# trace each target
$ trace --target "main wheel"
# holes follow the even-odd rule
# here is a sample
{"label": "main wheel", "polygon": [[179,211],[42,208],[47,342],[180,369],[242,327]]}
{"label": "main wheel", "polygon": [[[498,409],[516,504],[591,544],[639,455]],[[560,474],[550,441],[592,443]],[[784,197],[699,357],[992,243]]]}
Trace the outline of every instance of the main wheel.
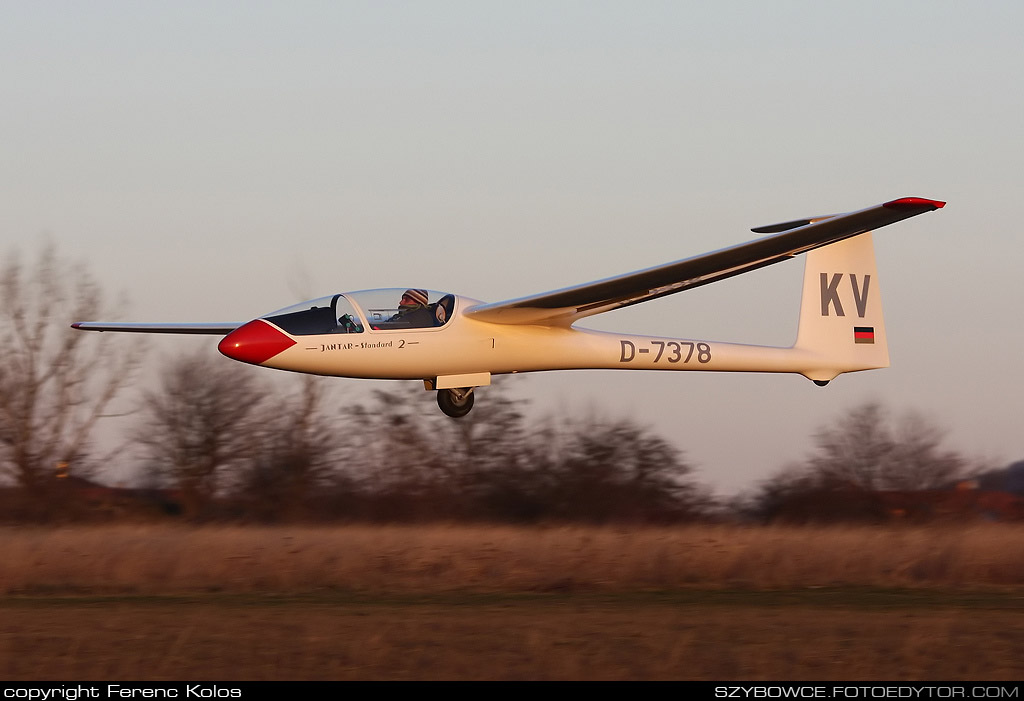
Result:
{"label": "main wheel", "polygon": [[463,388],[459,389],[445,389],[437,391],[437,403],[442,412],[451,417],[458,418],[465,416],[472,408],[474,404],[474,397],[473,388]]}

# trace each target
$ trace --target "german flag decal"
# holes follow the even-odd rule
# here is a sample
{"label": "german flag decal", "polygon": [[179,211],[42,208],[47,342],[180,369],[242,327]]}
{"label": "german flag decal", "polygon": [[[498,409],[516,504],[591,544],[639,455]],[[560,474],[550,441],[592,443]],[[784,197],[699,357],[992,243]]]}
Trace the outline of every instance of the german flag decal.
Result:
{"label": "german flag decal", "polygon": [[854,327],[854,340],[856,344],[874,344],[874,327]]}

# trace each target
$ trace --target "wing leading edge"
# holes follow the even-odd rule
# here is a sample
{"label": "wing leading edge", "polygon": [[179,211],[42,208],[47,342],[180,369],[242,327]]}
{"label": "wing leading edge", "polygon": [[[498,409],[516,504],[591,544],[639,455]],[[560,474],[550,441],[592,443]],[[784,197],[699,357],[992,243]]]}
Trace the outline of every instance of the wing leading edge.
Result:
{"label": "wing leading edge", "polygon": [[680,292],[779,262],[816,248],[827,245],[943,207],[945,202],[907,196],[852,213],[792,221],[753,229],[756,233],[769,233],[773,235],[705,254],[602,280],[526,297],[495,303],[479,305],[465,311],[466,316],[493,323],[568,326],[585,317]]}
{"label": "wing leading edge", "polygon": [[184,334],[196,334],[224,336],[242,325],[245,322],[233,323],[126,323],[92,322],[77,322],[71,324],[72,328],[82,330],[99,331],[147,333]]}

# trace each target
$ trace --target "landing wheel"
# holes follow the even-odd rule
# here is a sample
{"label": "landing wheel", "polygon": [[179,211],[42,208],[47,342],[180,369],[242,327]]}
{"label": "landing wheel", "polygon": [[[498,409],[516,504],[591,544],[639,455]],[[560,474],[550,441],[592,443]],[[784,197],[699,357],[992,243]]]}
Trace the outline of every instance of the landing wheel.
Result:
{"label": "landing wheel", "polygon": [[451,417],[458,418],[465,416],[472,408],[474,404],[474,399],[473,388],[461,388],[457,389],[443,389],[437,391],[437,403],[442,412]]}

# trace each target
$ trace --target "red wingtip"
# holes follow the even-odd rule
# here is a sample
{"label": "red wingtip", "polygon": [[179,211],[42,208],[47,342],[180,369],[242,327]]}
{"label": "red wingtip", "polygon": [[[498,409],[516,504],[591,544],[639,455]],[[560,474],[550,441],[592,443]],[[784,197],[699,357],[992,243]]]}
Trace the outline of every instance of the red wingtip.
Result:
{"label": "red wingtip", "polygon": [[947,202],[915,197],[906,197],[884,203],[883,206],[889,209],[911,209],[926,208],[931,210],[943,208]]}

